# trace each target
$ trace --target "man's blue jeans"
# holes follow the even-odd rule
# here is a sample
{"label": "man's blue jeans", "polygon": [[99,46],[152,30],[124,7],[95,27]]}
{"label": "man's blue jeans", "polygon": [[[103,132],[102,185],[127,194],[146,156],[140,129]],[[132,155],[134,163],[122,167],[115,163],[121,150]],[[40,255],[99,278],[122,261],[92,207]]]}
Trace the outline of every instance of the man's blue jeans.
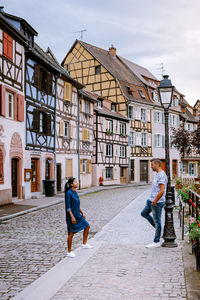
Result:
{"label": "man's blue jeans", "polygon": [[[144,208],[141,213],[142,216],[148,220],[153,227],[155,227],[155,235],[154,242],[157,243],[160,241],[161,233],[161,222],[162,208],[163,208],[165,204],[164,202],[158,203],[157,202],[156,206],[153,206],[151,201],[148,199]],[[152,211],[153,219],[152,216],[150,214]]]}

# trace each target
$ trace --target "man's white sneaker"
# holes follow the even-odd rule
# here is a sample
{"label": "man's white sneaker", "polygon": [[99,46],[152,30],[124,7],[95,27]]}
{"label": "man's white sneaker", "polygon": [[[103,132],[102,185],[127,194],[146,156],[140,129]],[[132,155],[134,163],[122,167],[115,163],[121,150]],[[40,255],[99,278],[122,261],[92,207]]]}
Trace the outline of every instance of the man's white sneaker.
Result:
{"label": "man's white sneaker", "polygon": [[76,256],[74,252],[70,251],[72,252],[67,252],[67,257],[75,258],[74,257]]}
{"label": "man's white sneaker", "polygon": [[151,243],[147,245],[146,244],[146,248],[156,248],[161,246],[161,243],[160,242],[156,243],[155,242]]}
{"label": "man's white sneaker", "polygon": [[92,249],[94,247],[88,244],[82,244],[82,248],[85,249]]}

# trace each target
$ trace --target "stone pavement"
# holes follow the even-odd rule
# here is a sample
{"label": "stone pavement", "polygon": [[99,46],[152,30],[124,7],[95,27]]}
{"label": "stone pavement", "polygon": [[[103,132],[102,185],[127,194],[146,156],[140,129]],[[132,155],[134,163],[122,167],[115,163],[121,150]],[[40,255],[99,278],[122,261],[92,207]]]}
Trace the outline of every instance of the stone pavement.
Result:
{"label": "stone pavement", "polygon": [[[60,198],[62,203],[48,207],[4,221],[0,225],[0,300],[9,299],[49,270],[58,263],[66,256],[67,238],[64,203],[63,198]],[[119,188],[115,189],[108,189],[87,194],[80,196],[81,202],[81,206],[87,217],[91,225],[90,238],[94,236],[98,231],[139,195],[150,186],[146,185],[144,186]],[[74,238],[73,245],[75,249],[81,245],[82,234],[77,234]],[[41,202],[44,199],[35,199]],[[55,200],[53,197],[51,201]]]}
{"label": "stone pavement", "polygon": [[14,298],[16,300],[31,300],[35,299],[42,300],[76,299],[81,300],[112,300],[179,299],[187,299],[183,260],[182,255],[182,245],[179,234],[177,215],[175,217],[175,225],[178,236],[177,240],[178,244],[177,248],[163,248],[149,249],[145,248],[146,244],[152,241],[154,234],[154,229],[139,215],[145,203],[150,191],[144,191],[137,199],[133,201],[115,217],[98,233],[89,242],[95,246],[93,250],[85,250],[78,248],[75,252],[77,255],[75,259],[65,258],[51,270],[37,280]]}

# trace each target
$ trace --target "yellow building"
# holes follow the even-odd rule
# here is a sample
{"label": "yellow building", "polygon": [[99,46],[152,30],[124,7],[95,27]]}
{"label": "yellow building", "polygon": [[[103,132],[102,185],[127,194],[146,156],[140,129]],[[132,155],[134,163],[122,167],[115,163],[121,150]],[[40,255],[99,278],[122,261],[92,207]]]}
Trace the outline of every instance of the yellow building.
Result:
{"label": "yellow building", "polygon": [[[62,66],[69,72],[70,76],[86,86],[87,90],[93,91],[97,93],[101,96],[111,101],[115,107],[115,110],[123,116],[129,118],[131,130],[130,135],[130,143],[129,178],[132,181],[139,182],[144,181],[148,182],[150,179],[150,160],[152,156],[152,122],[153,96],[158,81],[148,70],[126,60],[116,54],[116,50],[112,45],[109,50],[105,50],[86,43],[82,41],[76,40],[62,62]],[[136,169],[141,171],[135,173]]]}

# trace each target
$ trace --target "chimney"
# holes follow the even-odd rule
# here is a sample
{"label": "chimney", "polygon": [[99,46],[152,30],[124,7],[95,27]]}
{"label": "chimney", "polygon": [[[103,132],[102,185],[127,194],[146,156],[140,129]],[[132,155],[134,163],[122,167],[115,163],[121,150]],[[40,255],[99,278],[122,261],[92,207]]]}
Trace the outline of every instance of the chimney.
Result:
{"label": "chimney", "polygon": [[112,44],[111,47],[109,49],[109,53],[114,57],[116,57],[116,49]]}
{"label": "chimney", "polygon": [[4,6],[0,6],[0,12],[3,13],[4,11]]}

